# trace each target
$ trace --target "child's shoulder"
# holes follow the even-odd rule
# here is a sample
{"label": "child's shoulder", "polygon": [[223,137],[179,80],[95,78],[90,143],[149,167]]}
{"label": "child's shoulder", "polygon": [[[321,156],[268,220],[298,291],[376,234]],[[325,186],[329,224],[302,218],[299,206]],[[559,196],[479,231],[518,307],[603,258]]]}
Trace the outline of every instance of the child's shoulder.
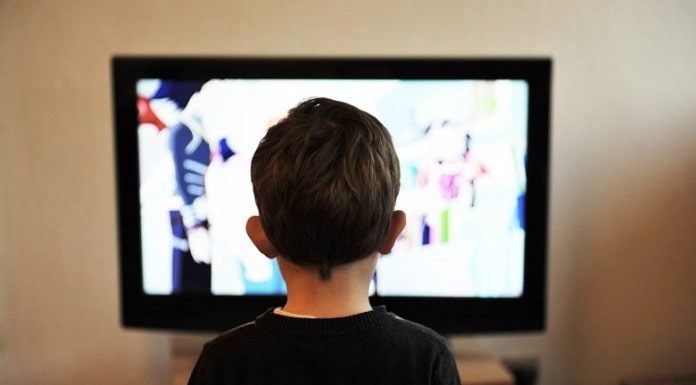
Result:
{"label": "child's shoulder", "polygon": [[449,350],[449,345],[447,340],[442,336],[432,329],[428,327],[418,323],[402,318],[392,313],[393,318],[392,325],[393,332],[403,335],[407,340],[414,344],[422,345],[423,344],[433,346],[436,350],[439,349],[445,351]]}
{"label": "child's shoulder", "polygon": [[273,314],[272,309],[259,316],[256,320],[236,327],[225,332],[207,343],[203,349],[209,358],[235,355],[248,355],[266,349],[280,348],[277,337],[282,336],[294,341],[301,339],[303,344],[311,344],[320,343],[323,339],[314,337],[332,335],[336,338],[350,340],[345,343],[362,341],[367,338],[370,344],[389,346],[400,349],[441,354],[449,351],[448,341],[435,331],[421,324],[402,318],[395,314],[387,311],[382,305],[373,310],[370,319],[351,317],[343,319],[310,320],[306,319],[293,319]]}
{"label": "child's shoulder", "polygon": [[237,350],[246,345],[250,345],[257,344],[260,337],[263,337],[263,333],[260,333],[259,329],[255,321],[251,321],[233,328],[226,331],[209,341],[204,346],[204,350],[209,354],[222,353],[228,351],[229,347],[236,347]]}

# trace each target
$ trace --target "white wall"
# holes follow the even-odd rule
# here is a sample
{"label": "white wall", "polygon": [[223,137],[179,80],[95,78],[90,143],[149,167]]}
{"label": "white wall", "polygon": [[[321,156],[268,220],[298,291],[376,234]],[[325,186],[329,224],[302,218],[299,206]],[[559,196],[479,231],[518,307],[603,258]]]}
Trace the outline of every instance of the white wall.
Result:
{"label": "white wall", "polygon": [[118,301],[112,129],[109,60],[113,54],[312,55],[524,56],[545,54],[554,58],[548,331],[544,335],[485,337],[479,341],[504,356],[539,355],[543,366],[543,384],[616,384],[620,378],[646,374],[677,373],[696,369],[696,176],[696,2],[681,1],[425,1],[289,2],[234,1],[188,2],[130,1],[0,1],[0,346],[0,384],[165,384],[169,367],[167,335],[123,330],[118,326]]}

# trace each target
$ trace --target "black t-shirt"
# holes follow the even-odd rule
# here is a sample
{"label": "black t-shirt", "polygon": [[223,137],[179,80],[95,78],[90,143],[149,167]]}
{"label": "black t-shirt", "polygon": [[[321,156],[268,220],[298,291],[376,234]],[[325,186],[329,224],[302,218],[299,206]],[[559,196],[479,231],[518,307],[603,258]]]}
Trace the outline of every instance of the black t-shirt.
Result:
{"label": "black t-shirt", "polygon": [[424,326],[400,318],[380,306],[368,312],[342,318],[320,319],[295,318],[274,314],[271,308],[254,321],[230,330],[206,344],[189,379],[189,385],[308,384],[417,384],[421,385],[434,384],[457,385],[460,381],[455,362],[444,338]]}

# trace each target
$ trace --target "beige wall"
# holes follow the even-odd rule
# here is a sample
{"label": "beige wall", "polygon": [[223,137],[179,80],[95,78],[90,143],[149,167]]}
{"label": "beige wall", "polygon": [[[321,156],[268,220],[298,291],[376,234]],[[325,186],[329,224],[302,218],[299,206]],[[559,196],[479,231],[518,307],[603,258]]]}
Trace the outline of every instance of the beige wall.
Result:
{"label": "beige wall", "polygon": [[[302,1],[272,2],[248,0],[199,2],[145,1],[1,1],[0,10],[0,384],[164,384],[169,374],[168,341],[166,334],[122,330],[118,325],[117,267],[109,58],[114,54],[309,55],[527,56],[546,55],[554,57],[552,164],[548,331],[544,335],[486,337],[478,340],[502,356],[539,355],[543,366],[543,384],[614,384],[625,376],[696,371],[696,95],[696,1],[400,1],[316,2]],[[456,339],[456,348],[469,341]]]}

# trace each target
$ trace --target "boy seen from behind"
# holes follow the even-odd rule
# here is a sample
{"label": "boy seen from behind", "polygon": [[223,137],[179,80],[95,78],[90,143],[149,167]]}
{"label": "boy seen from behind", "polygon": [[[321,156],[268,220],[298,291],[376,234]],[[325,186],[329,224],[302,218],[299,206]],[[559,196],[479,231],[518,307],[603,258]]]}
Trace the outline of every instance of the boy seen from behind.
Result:
{"label": "boy seen from behind", "polygon": [[252,158],[251,177],[259,216],[248,218],[247,233],[258,249],[269,258],[276,258],[287,287],[287,301],[282,308],[269,309],[254,321],[233,329],[206,344],[189,380],[189,385],[221,384],[460,384],[457,368],[444,338],[427,328],[389,313],[384,306],[372,308],[369,301],[369,289],[379,255],[389,253],[405,225],[405,213],[394,210],[400,179],[399,162],[389,134],[382,124],[371,115],[351,105],[325,98],[306,100],[288,112],[288,116],[269,129]]}

